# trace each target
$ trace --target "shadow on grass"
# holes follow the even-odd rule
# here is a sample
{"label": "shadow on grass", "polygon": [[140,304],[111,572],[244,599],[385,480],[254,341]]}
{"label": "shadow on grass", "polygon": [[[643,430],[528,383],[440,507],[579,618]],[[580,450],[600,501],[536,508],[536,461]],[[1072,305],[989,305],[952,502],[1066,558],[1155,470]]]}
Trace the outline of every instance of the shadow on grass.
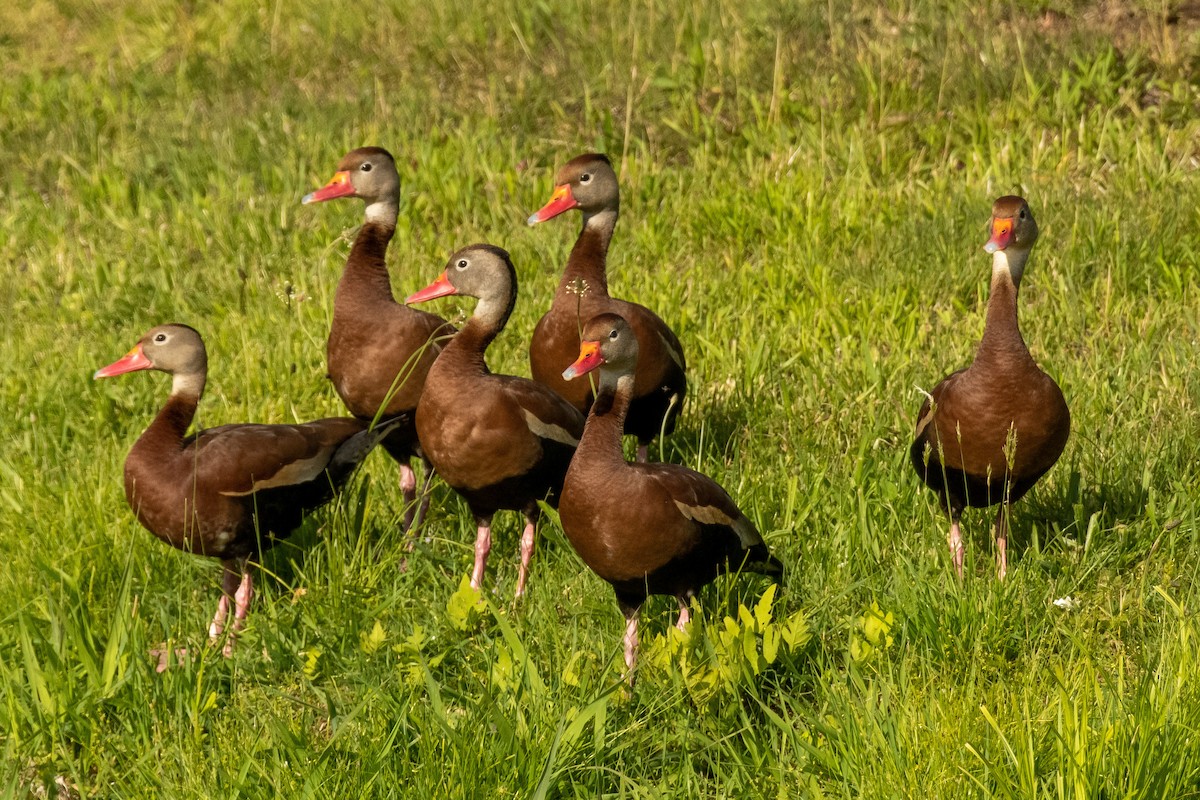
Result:
{"label": "shadow on grass", "polygon": [[[1085,485],[1078,470],[1071,470],[1065,492],[1047,492],[1044,488],[1036,487],[1014,505],[1009,525],[1008,549],[1010,560],[1022,558],[1031,548],[1038,552],[1051,550],[1069,541],[1072,545],[1100,544],[1088,540],[1128,526],[1144,517],[1148,494],[1138,483],[1129,483]],[[994,543],[994,522],[999,505],[984,509],[968,509],[964,514],[963,532],[969,546],[992,548]]]}
{"label": "shadow on grass", "polygon": [[689,400],[689,406],[679,418],[675,431],[667,437],[660,451],[660,440],[655,440],[650,449],[651,460],[658,460],[658,454],[662,452],[664,461],[675,463],[703,463],[705,454],[719,450],[722,457],[729,457],[733,448],[743,432],[755,423],[749,412],[753,405],[749,400],[732,395],[724,398],[709,398],[702,404]]}

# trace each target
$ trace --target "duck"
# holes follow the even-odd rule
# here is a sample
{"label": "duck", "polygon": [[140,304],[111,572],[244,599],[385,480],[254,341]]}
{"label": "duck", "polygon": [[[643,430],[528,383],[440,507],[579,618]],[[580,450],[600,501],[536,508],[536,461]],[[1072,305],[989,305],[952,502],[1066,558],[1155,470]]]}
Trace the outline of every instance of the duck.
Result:
{"label": "duck", "polygon": [[525,594],[540,512],[538,500],[555,507],[570,462],[583,430],[584,418],[578,410],[547,386],[523,377],[491,373],[485,361],[487,348],[504,328],[515,306],[518,279],[508,252],[487,243],[468,246],[453,253],[440,276],[427,287],[407,297],[406,302],[417,303],[452,295],[470,296],[478,300],[472,316],[446,346],[430,370],[416,413],[417,433],[426,454],[440,478],[466,500],[477,526],[471,587],[481,589],[491,544],[491,520],[498,510],[522,511],[526,522],[520,541],[521,564],[516,589],[518,599]]}
{"label": "duck", "polygon": [[[424,479],[418,491],[413,460],[424,460],[416,432],[415,411],[427,375],[445,340],[455,331],[442,317],[398,303],[393,295],[385,258],[398,221],[400,180],[393,156],[384,148],[371,146],[353,149],[340,160],[334,175],[325,185],[301,198],[305,205],[341,198],[360,198],[365,204],[364,222],[355,237],[335,294],[333,315],[326,350],[328,376],[349,413],[362,420],[385,418],[397,421],[392,433],[383,443],[384,450],[398,463],[405,510],[403,527],[410,535],[416,531],[427,511],[432,470],[425,464]],[[415,540],[410,536],[405,547],[411,549]]]}
{"label": "duck", "polygon": [[566,476],[558,509],[563,532],[586,566],[611,585],[626,623],[623,644],[627,678],[632,686],[637,654],[639,610],[649,595],[672,595],[679,601],[678,627],[682,630],[690,620],[689,607],[698,590],[724,572],[749,570],[782,581],[784,566],[770,552],[754,523],[745,516],[724,488],[706,475],[676,464],[625,462],[621,441],[627,414],[634,401],[640,343],[632,324],[617,314],[603,313],[585,324],[577,359],[560,374],[569,381],[599,370],[597,396],[589,411],[584,432]]}
{"label": "duck", "polygon": [[330,501],[374,447],[394,430],[392,423],[374,426],[353,417],[327,418],[301,424],[228,424],[187,433],[194,419],[207,380],[207,352],[200,334],[187,324],[165,324],[150,329],[125,356],[93,373],[95,380],[143,370],[157,370],[173,376],[169,400],[131,448],[124,464],[125,498],[140,524],[162,541],[183,551],[221,560],[222,594],[208,634],[215,644],[224,632],[232,607],[233,617],[223,654],[228,657],[247,616],[253,593],[252,561],[296,529],[308,514]]}
{"label": "duck", "polygon": [[936,495],[951,524],[948,539],[952,563],[960,580],[963,574],[964,548],[959,519],[966,508],[984,508],[999,504],[994,526],[998,578],[1003,581],[1008,571],[1007,542],[1011,508],[1055,465],[1064,450],[1070,434],[1071,417],[1064,395],[1055,380],[1038,366],[1023,339],[1018,324],[1018,294],[1024,270],[1040,231],[1026,199],[1011,195],[998,198],[993,204],[990,236],[983,249],[992,256],[992,274],[983,335],[971,365],[947,376],[928,393],[918,415],[909,457],[919,477]]}
{"label": "duck", "polygon": [[574,359],[579,347],[581,324],[602,313],[618,314],[629,322],[639,341],[641,356],[635,378],[634,393],[625,423],[625,433],[637,437],[637,461],[647,462],[650,443],[659,435],[673,432],[687,394],[686,359],[679,338],[659,316],[645,306],[610,296],[607,280],[607,254],[619,213],[619,183],[609,157],[598,153],[585,153],[570,160],[558,171],[551,200],[527,219],[531,227],[577,208],[582,214],[582,229],[573,247],[550,308],[535,326],[529,350],[532,377],[562,395],[585,415],[595,396],[589,381],[567,382],[562,377],[562,365]]}

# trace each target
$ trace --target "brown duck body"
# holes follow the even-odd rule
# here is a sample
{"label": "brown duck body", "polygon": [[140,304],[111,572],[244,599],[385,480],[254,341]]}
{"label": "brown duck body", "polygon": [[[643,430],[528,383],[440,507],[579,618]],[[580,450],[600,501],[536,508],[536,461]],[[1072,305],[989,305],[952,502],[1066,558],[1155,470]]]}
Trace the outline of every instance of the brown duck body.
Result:
{"label": "brown duck body", "polygon": [[639,443],[639,460],[645,460],[647,444],[661,433],[672,433],[687,393],[685,353],[677,336],[659,316],[643,305],[611,297],[607,285],[607,254],[619,213],[619,189],[616,176],[606,156],[586,153],[566,163],[558,173],[554,199],[530,218],[531,224],[548,219],[570,208],[580,208],[583,218],[582,230],[571,252],[549,311],[539,320],[529,346],[532,378],[556,391],[585,415],[595,398],[590,381],[568,382],[562,378],[563,365],[572,362],[578,354],[582,324],[601,314],[614,314],[624,318],[636,334],[641,352],[623,433],[636,436]]}
{"label": "brown duck body", "polygon": [[1007,508],[1023,497],[1060,458],[1070,434],[1070,414],[1064,397],[1056,382],[1036,365],[1019,331],[1017,312],[1018,290],[1025,262],[1038,232],[1030,211],[1022,198],[1008,197],[997,200],[993,218],[993,239],[988,248],[995,254],[985,331],[972,365],[947,377],[934,388],[920,410],[910,457],[917,474],[938,496],[952,523],[950,541],[956,568],[961,575],[962,549],[958,521],[965,508],[1002,505],[995,524],[1000,578],[1006,574]]}
{"label": "brown duck body", "polygon": [[531,373],[534,379],[554,390],[584,414],[594,402],[594,392],[589,380],[566,382],[562,377],[562,364],[568,364],[578,355],[582,323],[602,314],[615,314],[627,320],[637,337],[645,357],[639,361],[624,432],[637,438],[643,446],[661,434],[673,432],[686,392],[686,363],[679,339],[660,317],[642,305],[611,297],[608,293],[606,271],[607,238],[602,230],[589,229],[586,223],[572,252],[549,311],[539,321],[531,338],[530,355]]}
{"label": "brown duck body", "polygon": [[327,503],[380,436],[356,418],[332,418],[296,425],[237,424],[220,426],[185,435],[196,410],[195,398],[173,396],[132,448],[124,465],[126,499],[141,524],[161,540],[181,550],[229,561],[256,556],[290,534],[309,512]]}
{"label": "brown duck body", "polygon": [[442,317],[400,304],[393,297],[384,256],[395,229],[382,223],[366,222],[357,235],[336,292],[333,317],[327,347],[327,367],[331,381],[347,409],[358,419],[399,418],[398,424],[382,445],[395,460],[405,463],[420,452],[414,415],[428,374],[446,338],[455,331]]}
{"label": "brown duck body", "polygon": [[97,379],[152,368],[173,375],[171,397],[132,448],[124,464],[125,497],[140,523],[158,538],[178,549],[220,559],[223,564],[223,594],[209,632],[214,640],[223,632],[232,599],[235,603],[233,632],[223,652],[230,655],[236,634],[248,612],[253,586],[249,560],[289,535],[309,512],[328,502],[375,445],[393,430],[390,422],[370,429],[367,423],[353,418],[332,418],[296,425],[234,424],[205,429],[188,436],[206,381],[207,357],[200,335],[187,325],[163,325],[149,331],[125,357],[96,372]]}
{"label": "brown duck body", "polygon": [[670,594],[680,600],[680,627],[688,621],[688,600],[702,587],[726,571],[747,569],[782,578],[783,565],[771,555],[756,528],[719,484],[704,475],[674,464],[626,463],[620,443],[634,392],[634,376],[639,348],[631,326],[617,315],[603,314],[587,322],[578,359],[565,373],[570,380],[598,367],[600,371],[599,395],[591,407],[582,439],[566,476],[559,508],[560,520],[565,534],[586,565],[612,586],[627,622],[624,654],[631,681],[636,658],[638,610],[650,594]]}
{"label": "brown duck body", "polygon": [[438,316],[397,303],[393,296],[386,261],[386,253],[398,220],[400,181],[392,155],[380,147],[362,147],[347,153],[340,162],[332,181],[303,199],[304,204],[344,197],[359,197],[365,202],[365,221],[357,234],[336,291],[333,317],[327,345],[327,372],[340,398],[353,416],[368,421],[384,417],[396,422],[383,447],[400,466],[400,481],[406,505],[405,528],[411,531],[419,524],[428,503],[429,474],[427,470],[420,502],[410,461],[421,454],[415,423],[415,412],[428,372],[445,340],[455,329]]}
{"label": "brown duck body", "polygon": [[485,362],[486,349],[504,327],[514,307],[517,290],[515,271],[506,251],[489,245],[473,245],[454,253],[441,277],[427,288],[407,298],[411,303],[455,293],[480,298],[472,317],[448,345],[431,368],[416,412],[417,429],[425,454],[441,477],[466,500],[478,525],[471,585],[481,587],[491,542],[491,518],[497,510],[521,510],[527,519],[521,542],[521,567],[516,593],[519,597],[525,590],[530,560],[534,549],[539,499],[556,506],[563,480],[583,428],[583,416],[565,400],[539,383],[519,377],[492,374]]}
{"label": "brown duck body", "polygon": [[686,598],[727,570],[768,565],[766,572],[782,574],[782,568],[769,553],[753,523],[743,515],[727,492],[712,479],[679,465],[627,463],[621,455],[621,421],[631,399],[618,393],[601,395],[591,409],[584,435],[568,473],[559,510],[564,532],[586,565],[612,586],[623,609],[637,608],[653,593]]}
{"label": "brown duck body", "polygon": [[946,508],[989,507],[1003,501],[1016,502],[1057,462],[1070,435],[1070,414],[1063,395],[1056,382],[1036,365],[1015,325],[1016,290],[1005,280],[993,283],[988,323],[983,342],[971,366],[948,376],[931,391],[918,416],[918,430],[910,451],[914,466],[930,488],[939,494]]}
{"label": "brown duck body", "polygon": [[446,348],[430,372],[417,414],[417,428],[438,474],[467,501],[476,517],[489,516],[499,510],[515,510],[536,515],[538,499],[556,505],[565,474],[582,430],[582,417],[564,401],[528,379],[491,373],[483,359],[486,348],[496,332],[484,330],[483,324],[472,318]]}

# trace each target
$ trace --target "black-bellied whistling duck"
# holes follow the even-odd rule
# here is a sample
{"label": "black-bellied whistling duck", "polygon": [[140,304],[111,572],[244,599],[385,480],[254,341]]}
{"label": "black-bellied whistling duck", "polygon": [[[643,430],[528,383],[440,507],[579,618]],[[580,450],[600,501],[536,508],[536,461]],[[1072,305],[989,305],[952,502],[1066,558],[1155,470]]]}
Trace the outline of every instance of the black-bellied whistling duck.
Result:
{"label": "black-bellied whistling duck", "polygon": [[490,523],[496,510],[522,510],[527,521],[521,540],[521,564],[516,592],[519,598],[525,591],[539,513],[537,501],[544,500],[556,507],[564,476],[583,429],[584,418],[575,408],[543,385],[521,377],[491,374],[484,360],[487,347],[503,329],[514,307],[517,291],[516,273],[506,250],[478,243],[460,250],[450,257],[444,272],[434,283],[408,297],[406,303],[421,302],[453,294],[475,297],[479,301],[471,318],[444,349],[430,371],[417,411],[417,429],[424,451],[443,480],[465,498],[478,525],[471,585],[477,589],[481,586],[491,543]]}
{"label": "black-bellied whistling duck", "polygon": [[784,567],[769,552],[754,524],[744,515],[723,488],[706,476],[676,464],[626,463],[621,444],[624,421],[633,399],[639,343],[630,325],[616,314],[602,314],[585,324],[577,360],[561,374],[567,381],[599,368],[599,388],[580,443],[566,477],[559,506],[560,520],[565,534],[586,565],[613,586],[619,606],[626,619],[625,658],[628,679],[632,682],[638,642],[637,621],[639,609],[650,593],[676,596],[680,604],[679,628],[689,620],[689,601],[698,589],[728,570],[749,569],[781,579]]}
{"label": "black-bellied whistling duck", "polygon": [[382,443],[385,450],[398,462],[405,505],[405,528],[411,532],[418,526],[427,506],[430,472],[427,466],[419,501],[411,458],[421,455],[415,425],[415,412],[426,376],[441,347],[443,339],[453,333],[453,327],[436,315],[402,305],[393,298],[385,256],[397,224],[400,182],[392,155],[380,147],[363,147],[345,154],[327,185],[303,197],[305,205],[341,197],[360,197],[365,203],[365,220],[354,241],[335,295],[333,318],[327,346],[327,367],[330,380],[349,411],[359,419],[399,418],[393,433]]}
{"label": "black-bellied whistling duck", "polygon": [[920,411],[910,455],[918,475],[938,496],[951,521],[948,541],[955,570],[960,578],[963,573],[963,546],[959,521],[964,508],[1001,504],[994,523],[999,579],[1007,574],[1007,536],[1010,505],[1020,499],[1058,460],[1070,435],[1070,414],[1060,388],[1034,361],[1019,331],[1017,311],[1018,291],[1025,266],[1039,231],[1027,202],[1019,196],[1004,196],[994,202],[990,238],[983,249],[993,256],[991,287],[983,336],[971,365],[946,377],[930,392]]}
{"label": "black-bellied whistling duck", "polygon": [[127,355],[94,373],[96,379],[152,368],[173,376],[169,400],[131,449],[123,467],[126,497],[139,522],[159,539],[181,550],[220,559],[223,565],[222,596],[208,633],[214,641],[221,635],[228,617],[231,597],[236,607],[224,654],[228,657],[247,613],[254,588],[249,561],[297,528],[306,514],[329,501],[371,449],[392,429],[387,423],[368,430],[368,423],[352,418],[329,418],[302,424],[231,424],[187,434],[206,384],[207,354],[199,333],[184,324],[167,324],[150,329]]}
{"label": "black-bellied whistling duck", "polygon": [[619,213],[619,185],[610,161],[602,154],[583,154],[566,163],[557,173],[555,191],[546,205],[527,219],[531,226],[578,207],[582,213],[582,230],[573,248],[549,311],[538,322],[529,347],[532,378],[556,391],[585,414],[595,397],[589,381],[568,382],[562,378],[562,365],[573,360],[578,352],[582,324],[598,314],[615,313],[628,320],[638,340],[641,353],[624,433],[638,437],[637,461],[646,461],[649,442],[661,433],[672,433],[686,394],[686,361],[678,337],[655,313],[641,305],[609,296],[606,272],[606,256]]}

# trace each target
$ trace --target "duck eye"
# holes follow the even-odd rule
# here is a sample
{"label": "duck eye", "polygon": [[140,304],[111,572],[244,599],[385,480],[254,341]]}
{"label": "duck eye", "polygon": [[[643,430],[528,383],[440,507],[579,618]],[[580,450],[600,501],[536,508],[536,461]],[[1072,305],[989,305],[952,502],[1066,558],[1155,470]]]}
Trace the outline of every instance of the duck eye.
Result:
{"label": "duck eye", "polygon": [[619,334],[617,330],[613,329],[609,335],[609,340],[615,340],[618,338]]}
{"label": "duck eye", "polygon": [[165,342],[167,339],[167,335],[161,332],[154,337],[154,341],[158,343]]}
{"label": "duck eye", "polygon": [[1026,212],[1023,208],[1019,213],[1019,218],[1023,220],[1026,218]]}
{"label": "duck eye", "polygon": [[456,269],[461,270],[467,268],[468,264],[468,260],[464,259],[460,259],[456,264]]}
{"label": "duck eye", "polygon": [[360,167],[361,172],[370,172],[372,168],[372,164],[369,162],[364,162]]}
{"label": "duck eye", "polygon": [[581,174],[580,181],[582,183],[586,183],[590,181],[592,176],[588,173]]}

